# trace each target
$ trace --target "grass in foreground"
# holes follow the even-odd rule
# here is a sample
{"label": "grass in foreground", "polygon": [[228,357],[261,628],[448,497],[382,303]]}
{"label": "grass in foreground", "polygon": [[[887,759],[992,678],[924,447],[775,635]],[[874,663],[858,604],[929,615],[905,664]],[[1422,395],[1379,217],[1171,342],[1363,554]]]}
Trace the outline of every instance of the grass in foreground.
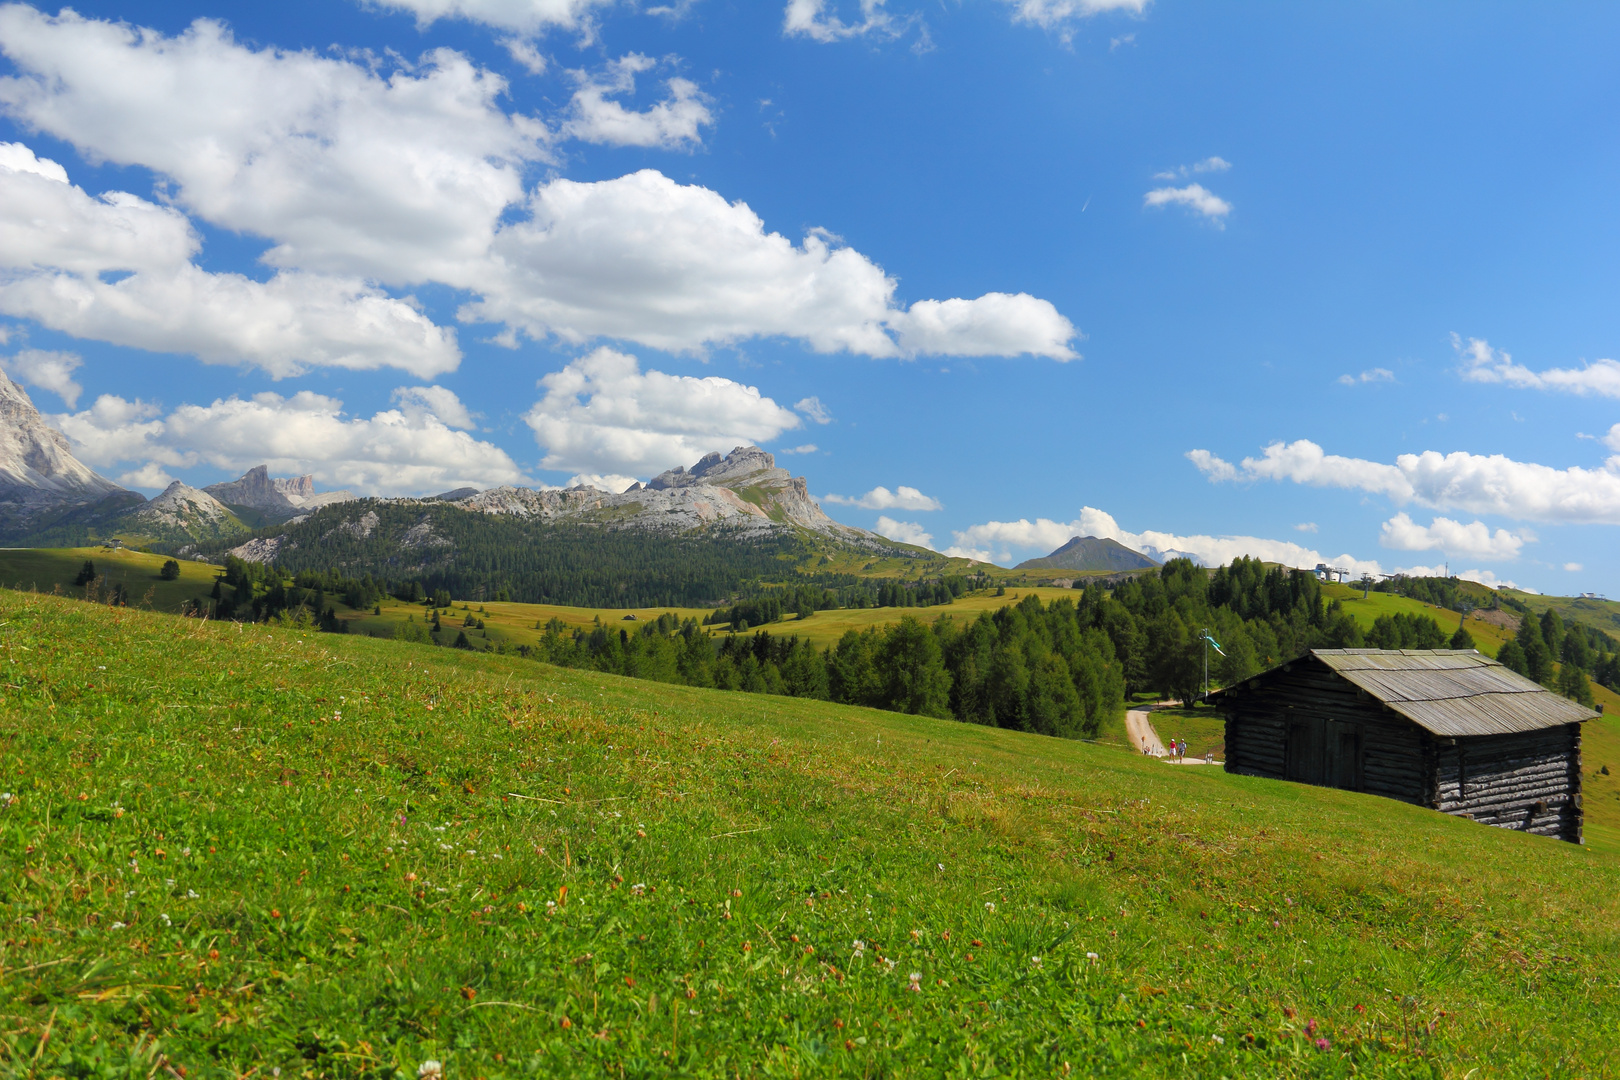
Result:
{"label": "grass in foreground", "polygon": [[11,855],[0,977],[0,1065],[36,1075],[174,1075],[395,1076],[438,1058],[451,1075],[972,1075],[1599,1076],[1616,1072],[1619,860],[1575,846],[1488,828],[1384,800],[1147,762],[1119,750],[805,701],[692,690],[389,642],[198,622],[9,591],[0,595],[0,749],[13,800],[0,814],[0,840]]}

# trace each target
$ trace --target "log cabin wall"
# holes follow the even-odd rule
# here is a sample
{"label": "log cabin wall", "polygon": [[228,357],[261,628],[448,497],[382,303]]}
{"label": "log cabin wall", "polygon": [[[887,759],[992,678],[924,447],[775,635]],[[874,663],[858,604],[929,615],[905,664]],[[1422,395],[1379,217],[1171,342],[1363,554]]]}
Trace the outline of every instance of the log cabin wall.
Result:
{"label": "log cabin wall", "polygon": [[1582,843],[1581,734],[1578,723],[1516,734],[1435,740],[1433,808],[1486,824],[1555,837],[1575,843]]}
{"label": "log cabin wall", "polygon": [[1414,724],[1391,711],[1311,657],[1305,657],[1243,687],[1237,694],[1227,691],[1225,739],[1227,771],[1361,791],[1420,805],[1432,805],[1424,752],[1424,733]]}
{"label": "log cabin wall", "polygon": [[1387,705],[1312,653],[1221,692],[1212,701],[1226,716],[1226,771],[1360,791],[1436,809],[1487,824],[1582,843],[1581,724],[1563,723],[1528,731],[1447,737],[1434,733]]}

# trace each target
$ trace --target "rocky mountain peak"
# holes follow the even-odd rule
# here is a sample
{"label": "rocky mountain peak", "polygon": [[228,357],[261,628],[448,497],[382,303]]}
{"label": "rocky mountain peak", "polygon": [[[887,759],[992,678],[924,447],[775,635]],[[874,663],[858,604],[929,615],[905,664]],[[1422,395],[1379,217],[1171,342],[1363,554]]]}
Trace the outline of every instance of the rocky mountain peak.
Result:
{"label": "rocky mountain peak", "polygon": [[24,389],[0,372],[0,507],[9,512],[8,517],[92,504],[116,493],[138,499],[114,482],[100,476],[77,460],[66,437],[48,426]]}
{"label": "rocky mountain peak", "polygon": [[265,464],[250,469],[237,480],[209,485],[202,490],[225,504],[255,510],[273,520],[281,521],[331,503],[352,501],[355,497],[347,491],[315,493],[313,475],[308,474],[294,478],[271,478]]}

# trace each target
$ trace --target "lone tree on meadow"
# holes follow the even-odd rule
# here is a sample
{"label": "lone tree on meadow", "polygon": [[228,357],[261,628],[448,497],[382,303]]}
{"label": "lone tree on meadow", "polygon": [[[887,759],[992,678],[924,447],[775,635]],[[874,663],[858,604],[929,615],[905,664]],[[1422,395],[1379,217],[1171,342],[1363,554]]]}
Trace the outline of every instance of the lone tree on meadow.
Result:
{"label": "lone tree on meadow", "polygon": [[97,574],[92,561],[87,558],[78,574],[74,580],[74,584],[78,586],[85,586],[96,580]]}
{"label": "lone tree on meadow", "polygon": [[173,559],[169,559],[164,562],[160,570],[160,579],[166,581],[173,581],[179,579],[181,569],[179,563]]}

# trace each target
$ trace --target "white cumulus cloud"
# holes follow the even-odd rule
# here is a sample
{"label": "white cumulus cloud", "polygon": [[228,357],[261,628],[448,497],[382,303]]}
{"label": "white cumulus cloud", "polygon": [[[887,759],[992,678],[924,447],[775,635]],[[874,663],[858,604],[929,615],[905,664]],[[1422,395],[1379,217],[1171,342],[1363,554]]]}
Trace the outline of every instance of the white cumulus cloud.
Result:
{"label": "white cumulus cloud", "polygon": [[1450,554],[1493,560],[1516,559],[1524,544],[1534,538],[1526,533],[1515,534],[1499,527],[1493,532],[1484,522],[1476,521],[1466,524],[1444,517],[1435,517],[1429,526],[1419,525],[1404,510],[1384,523],[1381,530],[1380,543],[1387,548],[1406,551],[1440,551]]}
{"label": "white cumulus cloud", "polygon": [[74,353],[33,349],[23,349],[13,356],[0,358],[0,367],[15,380],[56,394],[70,410],[75,408],[83,388],[73,377],[73,373],[82,365],[82,358]]}
{"label": "white cumulus cloud", "polygon": [[1479,455],[1459,451],[1444,455],[1435,451],[1399,455],[1394,464],[1328,454],[1316,443],[1299,439],[1292,443],[1273,442],[1258,458],[1245,458],[1237,467],[1206,451],[1194,450],[1185,455],[1213,481],[1248,480],[1284,480],[1321,487],[1336,487],[1384,495],[1397,505],[1413,503],[1437,510],[1457,510],[1521,520],[1620,525],[1620,455],[1610,458],[1601,469],[1572,466],[1564,469],[1513,460],[1503,455]]}
{"label": "white cumulus cloud", "polygon": [[468,429],[474,427],[474,417],[453,391],[438,385],[403,387],[393,390],[392,398],[408,413],[425,413],[435,417],[450,427]]}
{"label": "white cumulus cloud", "polygon": [[836,504],[854,506],[869,509],[898,509],[912,511],[933,511],[943,509],[943,504],[937,499],[923,494],[917,488],[900,485],[896,492],[879,485],[863,495],[853,497],[834,494],[823,496],[825,501]]}
{"label": "white cumulus cloud", "polygon": [[[528,201],[529,218],[504,227],[494,241],[490,270],[478,286],[483,298],[462,307],[465,320],[506,323],[537,339],[553,335],[574,343],[607,336],[670,351],[696,352],[709,345],[773,336],[797,338],[819,352],[847,351],[879,358],[935,351],[955,355],[1036,355],[1069,360],[1074,354],[1067,344],[1078,332],[1046,301],[992,294],[977,300],[921,301],[904,310],[893,302],[896,282],[868,258],[815,229],[798,244],[765,229],[763,221],[742,202],[729,203],[709,188],[678,184],[654,169],[596,183],[557,179],[538,187]],[[949,305],[949,316],[936,313],[935,304]]]}
{"label": "white cumulus cloud", "polygon": [[1224,220],[1233,208],[1231,204],[1208,190],[1201,184],[1193,183],[1180,187],[1168,186],[1150,190],[1144,196],[1144,207],[1154,208],[1172,205],[1181,205],[1200,215],[1218,228],[1224,228]]}
{"label": "white cumulus cloud", "polygon": [[547,452],[543,468],[584,473],[648,476],[677,465],[690,465],[711,451],[726,452],[739,445],[764,443],[801,424],[798,416],[751,387],[720,377],[697,378],[641,370],[635,357],[603,347],[540,380],[546,395],[524,417]]}
{"label": "white cumulus cloud", "polygon": [[506,82],[449,49],[430,52],[420,64],[389,71],[329,55],[243,47],[220,23],[200,19],[178,36],[80,17],[69,9],[52,18],[20,4],[0,8],[0,47],[20,73],[0,80],[0,103],[15,119],[74,144],[87,158],[146,166],[172,179],[175,203],[222,227],[270,238],[277,244],[265,257],[272,265],[394,281],[454,280],[485,253],[502,211],[521,197],[524,164],[546,158],[552,135],[540,120],[506,114],[498,104]]}
{"label": "white cumulus cloud", "polygon": [[812,454],[818,452],[819,448],[815,443],[807,443],[794,447],[781,449],[775,452],[780,455]]}
{"label": "white cumulus cloud", "polygon": [[130,475],[158,478],[164,468],[214,467],[234,476],[258,464],[267,464],[273,474],[313,474],[320,483],[365,494],[423,494],[466,485],[486,487],[525,482],[524,473],[501,448],[451,428],[427,409],[384,410],[370,417],[345,417],[341,401],[306,390],[286,397],[273,393],[217,399],[208,405],[183,404],[166,415],[154,404],[102,394],[89,409],[48,418],[72,441],[77,455],[88,464],[104,468],[127,462],[139,463]]}
{"label": "white cumulus cloud", "polygon": [[705,96],[693,81],[678,77],[667,80],[668,97],[644,111],[629,110],[613,96],[634,93],[636,75],[656,67],[656,61],[642,54],[632,53],[609,63],[604,73],[592,75],[581,70],[573,73],[579,85],[571,101],[573,115],[563,126],[563,133],[583,141],[616,146],[659,147],[669,149],[691,148],[701,142],[701,128],[713,124],[713,117],[707,106]]}
{"label": "white cumulus cloud", "polygon": [[[95,199],[66,186],[59,165],[39,162],[8,174],[63,188],[46,225],[65,224],[69,239],[30,237],[18,210],[14,260],[43,244],[50,258],[14,284],[6,310],[88,337],[261,365],[274,374],[320,364],[359,367],[393,364],[426,379],[456,366],[455,336],[388,291],[434,282],[471,294],[461,318],[506,325],[498,338],[617,339],[686,353],[763,336],[796,339],[816,350],[895,358],[921,354],[1074,357],[1075,327],[1048,302],[1018,292],[897,304],[895,278],[824,230],[812,229],[798,244],[772,231],[746,205],[650,171],[587,184],[559,178],[527,188],[524,171],[553,158],[563,135],[642,145],[692,145],[712,118],[695,86],[670,80],[666,100],[634,113],[613,97],[651,62],[635,53],[583,82],[555,132],[540,118],[503,111],[504,79],[449,48],[387,62],[242,45],[220,23],[200,19],[178,35],[12,4],[0,8],[0,47],[16,73],[0,78],[0,106],[13,120],[71,143],[87,158],[156,171],[170,205],[114,194]],[[231,274],[205,275],[191,262],[198,240],[186,215],[271,242],[263,260],[281,272],[266,283]],[[539,7],[467,2],[415,7],[424,19],[457,15],[532,25]],[[122,261],[137,272],[117,283],[91,276]],[[584,5],[546,7],[558,19],[583,18]],[[99,223],[89,239],[74,231],[75,215]]]}
{"label": "white cumulus cloud", "polygon": [[1450,339],[1462,363],[1461,374],[1469,381],[1484,383],[1501,383],[1519,388],[1557,391],[1584,396],[1591,395],[1620,398],[1620,363],[1612,359],[1601,359],[1589,362],[1580,368],[1550,368],[1538,372],[1514,362],[1510,353],[1492,348],[1484,339],[1470,338],[1465,344],[1459,334],[1453,333]]}
{"label": "white cumulus cloud", "polygon": [[886,321],[897,333],[902,351],[908,355],[979,356],[1009,356],[1029,353],[1067,362],[1080,356],[1066,344],[1076,336],[1075,328],[1050,302],[1025,294],[990,293],[973,300],[960,299],[915,301],[905,312],[895,311]]}
{"label": "white cumulus cloud", "polygon": [[611,5],[615,0],[371,0],[377,7],[415,14],[418,26],[425,27],[440,19],[461,19],[526,34],[532,34],[552,28],[568,30],[585,27],[594,8]]}
{"label": "white cumulus cloud", "polygon": [[1382,572],[1377,561],[1360,559],[1346,553],[1328,560],[1317,551],[1292,542],[1249,536],[1184,535],[1154,530],[1132,532],[1122,528],[1111,514],[1085,506],[1075,520],[1065,523],[1043,518],[1005,522],[988,522],[954,532],[955,544],[945,550],[945,554],[991,562],[1012,562],[1016,558],[1047,554],[1077,535],[1114,539],[1125,546],[1159,559],[1186,557],[1211,568],[1244,556],[1310,569],[1323,562],[1351,570],[1354,574]]}
{"label": "white cumulus cloud", "polygon": [[200,245],[188,221],[176,211],[119,191],[94,198],[67,182],[64,169],[18,144],[0,144],[0,271],[0,312],[34,319],[45,326],[78,336],[156,351],[188,353],[210,363],[255,364],[279,378],[319,365],[361,369],[395,366],[426,376],[455,368],[461,358],[454,331],[438,327],[405,301],[390,298],[360,280],[284,271],[261,283],[239,274],[205,272],[190,261]]}
{"label": "white cumulus cloud", "polygon": [[861,21],[846,23],[835,14],[827,12],[827,0],[788,0],[784,14],[783,33],[787,36],[804,36],[823,43],[872,34],[894,36],[905,22],[898,23],[885,9],[885,0],[860,0]]}
{"label": "white cumulus cloud", "polygon": [[932,549],[933,537],[920,523],[900,521],[880,515],[873,530],[880,535],[899,542]]}
{"label": "white cumulus cloud", "polygon": [[1004,0],[1013,10],[1013,22],[1033,24],[1049,30],[1066,28],[1074,20],[1086,18],[1107,12],[1143,13],[1148,5],[1148,0]]}

